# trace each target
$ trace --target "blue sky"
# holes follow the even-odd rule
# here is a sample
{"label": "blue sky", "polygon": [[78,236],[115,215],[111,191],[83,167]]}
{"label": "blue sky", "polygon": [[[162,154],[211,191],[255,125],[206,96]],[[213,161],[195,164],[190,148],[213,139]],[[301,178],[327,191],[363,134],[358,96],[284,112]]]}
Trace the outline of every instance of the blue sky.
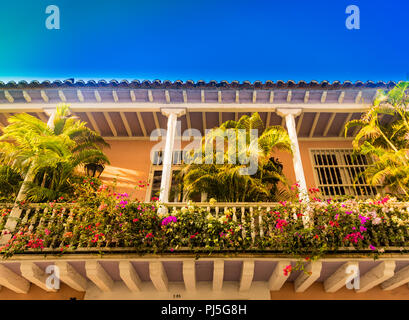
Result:
{"label": "blue sky", "polygon": [[[296,80],[330,80],[372,81],[404,80],[409,77],[409,41],[407,41],[409,1],[314,0],[274,1],[254,0],[250,1],[234,0],[159,1],[51,0],[14,0],[1,3],[0,20],[0,80],[65,79],[113,79],[226,80]],[[45,26],[46,14],[45,9],[50,3],[60,8],[60,30],[48,30]],[[360,30],[348,30],[345,25],[346,16],[345,10],[348,5],[357,5],[360,10]]]}

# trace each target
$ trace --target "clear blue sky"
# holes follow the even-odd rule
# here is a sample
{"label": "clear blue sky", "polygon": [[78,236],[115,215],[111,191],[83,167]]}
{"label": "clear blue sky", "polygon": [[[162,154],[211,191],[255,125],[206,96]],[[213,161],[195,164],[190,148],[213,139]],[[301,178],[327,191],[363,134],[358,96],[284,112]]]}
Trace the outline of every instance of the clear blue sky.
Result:
{"label": "clear blue sky", "polygon": [[[130,79],[233,80],[330,80],[364,80],[403,80],[409,77],[409,55],[408,26],[409,0],[370,1],[350,0],[297,0],[293,1],[255,0],[250,1],[234,0],[181,0],[177,1],[85,0],[3,0],[0,9],[0,80],[42,79]],[[360,6],[360,30],[349,30],[345,27],[346,7],[351,4]],[[45,26],[46,17],[45,8],[52,3],[60,8],[60,30],[48,30]]]}

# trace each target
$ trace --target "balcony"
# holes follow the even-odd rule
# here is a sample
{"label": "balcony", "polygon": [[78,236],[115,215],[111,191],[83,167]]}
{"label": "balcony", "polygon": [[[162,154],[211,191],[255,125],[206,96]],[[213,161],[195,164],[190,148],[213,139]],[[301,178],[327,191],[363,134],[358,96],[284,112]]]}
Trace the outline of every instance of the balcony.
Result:
{"label": "balcony", "polygon": [[[348,276],[347,268],[359,268],[361,276],[359,292],[366,292],[378,286],[387,291],[409,282],[409,217],[408,203],[395,202],[391,199],[340,202],[322,201],[312,202],[308,205],[297,203],[175,203],[162,206],[158,203],[134,203],[119,196],[110,202],[70,203],[24,204],[12,214],[7,213],[13,205],[3,205],[1,221],[4,262],[0,266],[0,284],[22,293],[31,282],[47,291],[51,291],[45,284],[47,266],[54,265],[59,267],[61,281],[76,290],[86,292],[86,298],[99,299],[111,299],[121,291],[121,299],[173,299],[179,295],[187,299],[225,299],[226,295],[238,299],[269,299],[272,292],[293,286],[295,292],[300,293],[317,286],[323,287],[326,292],[335,292],[344,287]],[[7,233],[7,220],[16,222],[13,232]]]}

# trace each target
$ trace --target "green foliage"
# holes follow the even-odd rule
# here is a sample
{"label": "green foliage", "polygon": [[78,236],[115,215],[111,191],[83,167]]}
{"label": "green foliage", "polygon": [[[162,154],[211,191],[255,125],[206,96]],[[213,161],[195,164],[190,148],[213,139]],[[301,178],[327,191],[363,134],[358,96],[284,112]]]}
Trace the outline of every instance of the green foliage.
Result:
{"label": "green foliage", "polygon": [[[237,122],[230,120],[224,123],[218,128],[212,130],[202,140],[202,152],[200,156],[205,159],[204,164],[196,163],[187,164],[182,170],[180,174],[183,181],[184,191],[189,199],[195,194],[206,193],[209,198],[213,198],[218,201],[233,202],[243,202],[274,201],[281,200],[281,196],[285,196],[285,192],[278,189],[278,183],[282,182],[285,187],[287,182],[283,174],[283,165],[273,156],[276,151],[282,151],[291,152],[291,142],[285,129],[279,126],[274,126],[264,129],[263,122],[257,112],[249,116],[242,116]],[[257,172],[252,175],[242,174],[242,170],[248,166],[238,163],[240,158],[248,158],[252,152],[258,155]],[[224,147],[224,154],[218,154],[215,147],[211,153],[205,151],[208,147],[219,143],[217,139],[221,140]],[[251,141],[251,130],[257,130],[258,135],[255,146]],[[234,133],[237,138],[235,146],[229,141],[229,135]],[[239,130],[245,130],[245,137],[241,141]],[[233,159],[237,161],[228,161]]]}
{"label": "green foliage", "polygon": [[[297,202],[284,202],[272,205],[270,210],[254,207],[252,218],[247,210],[242,219],[240,209],[235,212],[229,208],[216,214],[191,204],[177,209],[169,208],[166,213],[160,203],[142,203],[130,200],[128,194],[119,193],[94,179],[86,179],[77,185],[77,201],[70,204],[52,202],[43,205],[43,209],[26,221],[19,221],[10,241],[2,249],[2,253],[5,258],[29,250],[53,249],[51,252],[73,252],[80,248],[89,252],[108,252],[120,248],[139,253],[153,253],[192,252],[199,254],[253,252],[274,252],[286,254],[299,258],[317,259],[323,255],[351,248],[375,257],[394,248],[406,253],[409,243],[409,209],[396,203],[396,199],[380,198],[363,201],[349,200],[342,202],[316,199],[308,205]],[[307,214],[313,223],[306,227],[302,224],[302,217]],[[28,228],[33,223],[33,229]]]}
{"label": "green foliage", "polygon": [[[56,110],[56,114],[51,127],[40,120],[26,113],[13,115],[8,120],[10,124],[3,129],[4,133],[0,140],[1,163],[8,166],[21,176],[27,177],[24,187],[27,198],[31,201],[37,202],[54,200],[62,196],[67,198],[73,191],[71,182],[81,175],[80,171],[87,163],[97,163],[104,164],[109,162],[102,150],[103,147],[109,146],[100,135],[86,127],[86,123],[79,120],[71,115],[67,105],[59,105]],[[7,179],[6,175],[2,176]]]}
{"label": "green foliage", "polygon": [[[398,197],[409,199],[409,94],[408,95],[409,82],[400,82],[397,86],[388,92],[379,92],[373,106],[365,114],[360,120],[352,120],[346,124],[345,136],[351,127],[359,126],[360,130],[354,139],[353,144],[355,151],[373,158],[374,160],[368,167],[363,174],[369,184],[374,185],[382,185],[386,187]],[[386,115],[392,117],[392,122],[388,124],[382,124],[381,118]]]}
{"label": "green foliage", "polygon": [[9,166],[5,165],[0,165],[0,202],[14,202],[14,200],[17,195],[22,183],[23,179],[21,175],[14,169]]}

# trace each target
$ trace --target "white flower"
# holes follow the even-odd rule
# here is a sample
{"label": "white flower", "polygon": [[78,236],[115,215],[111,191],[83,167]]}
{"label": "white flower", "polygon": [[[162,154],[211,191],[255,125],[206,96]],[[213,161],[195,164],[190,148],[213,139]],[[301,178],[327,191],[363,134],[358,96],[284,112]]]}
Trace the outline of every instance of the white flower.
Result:
{"label": "white flower", "polygon": [[216,203],[218,201],[216,199],[212,198],[209,200],[210,205],[211,204],[212,205]]}
{"label": "white flower", "polygon": [[209,213],[206,217],[207,220],[212,220],[215,218]]}

